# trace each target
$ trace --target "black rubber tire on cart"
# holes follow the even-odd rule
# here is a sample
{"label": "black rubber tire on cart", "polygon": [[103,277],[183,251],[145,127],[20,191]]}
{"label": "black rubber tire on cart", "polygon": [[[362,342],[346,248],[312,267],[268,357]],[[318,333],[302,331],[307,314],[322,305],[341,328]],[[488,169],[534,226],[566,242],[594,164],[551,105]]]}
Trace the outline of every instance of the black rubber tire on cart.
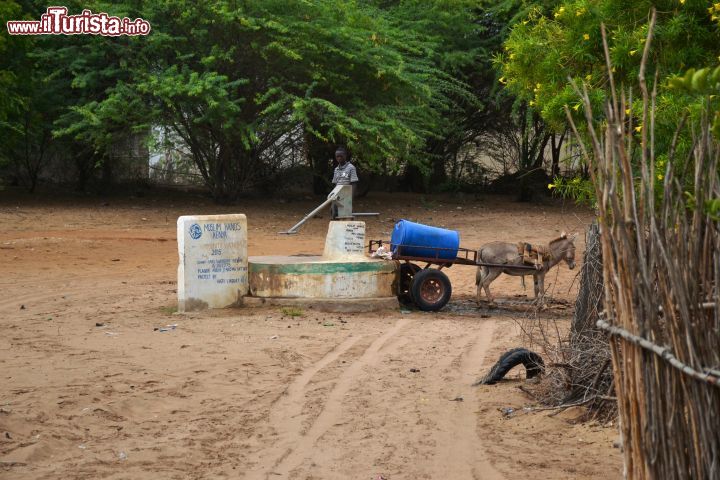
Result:
{"label": "black rubber tire on cart", "polygon": [[397,297],[401,305],[408,306],[414,305],[414,301],[411,292],[411,287],[414,276],[422,269],[418,265],[410,263],[401,263],[399,268],[398,279],[398,286]]}
{"label": "black rubber tire on cart", "polygon": [[448,302],[451,296],[452,290],[449,278],[442,272],[436,269],[427,268],[416,273],[413,279],[410,291],[415,304],[420,310],[427,311],[437,311],[444,307]]}

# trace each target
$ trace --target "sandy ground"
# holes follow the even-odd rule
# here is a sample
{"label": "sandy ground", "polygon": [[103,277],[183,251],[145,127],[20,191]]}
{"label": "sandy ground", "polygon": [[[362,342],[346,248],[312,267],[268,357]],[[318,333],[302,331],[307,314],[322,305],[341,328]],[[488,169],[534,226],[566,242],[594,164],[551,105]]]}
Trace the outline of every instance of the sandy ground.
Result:
{"label": "sandy ground", "polygon": [[[203,197],[122,199],[35,197],[8,191],[0,194],[0,266],[0,478],[99,478],[378,479],[509,479],[532,475],[532,479],[621,478],[621,454],[611,446],[618,433],[611,427],[572,421],[579,412],[521,411],[535,402],[517,388],[524,383],[524,372],[512,372],[509,380],[494,386],[470,387],[505,349],[519,345],[518,312],[474,307],[474,268],[458,266],[448,269],[455,290],[450,305],[440,313],[326,314],[307,309],[301,317],[285,317],[280,308],[238,309],[177,315],[175,219],[181,214],[247,213],[250,255],[320,253],[328,219],[315,219],[296,237],[277,236],[317,203],[314,199],[270,205],[254,199],[236,207],[217,207]],[[387,238],[396,219],[405,218],[461,230],[462,245],[473,249],[490,240],[545,242],[563,231],[582,231],[592,217],[588,211],[571,206],[515,203],[502,197],[446,198],[377,194],[361,201],[356,211],[382,211],[380,218],[368,220],[369,238]],[[546,285],[559,302],[573,299],[577,274],[563,265],[547,276]],[[504,277],[492,285],[497,296],[516,299],[524,293],[517,278]],[[570,309],[548,312],[567,326]],[[499,409],[519,408],[522,414],[505,417]],[[168,324],[179,325],[170,333],[153,330]],[[583,249],[582,233],[578,242],[578,259]]]}

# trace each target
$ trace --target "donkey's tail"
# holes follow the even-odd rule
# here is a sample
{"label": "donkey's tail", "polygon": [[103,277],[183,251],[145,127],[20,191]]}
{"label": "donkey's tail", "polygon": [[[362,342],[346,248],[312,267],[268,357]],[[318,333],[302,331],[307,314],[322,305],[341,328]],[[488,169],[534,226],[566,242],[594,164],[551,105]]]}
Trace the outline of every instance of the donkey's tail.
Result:
{"label": "donkey's tail", "polygon": [[[475,282],[476,286],[479,286],[482,280],[483,274],[485,267],[479,265],[476,274]],[[481,248],[477,253],[476,261],[478,262],[482,262],[482,255],[483,249]]]}
{"label": "donkey's tail", "polygon": [[[476,274],[475,275],[475,285],[480,285],[480,282],[482,282],[482,278],[486,271],[487,271],[487,267],[484,267],[480,265],[478,265],[478,270]],[[484,249],[482,247],[479,251],[478,249],[477,261],[478,263],[482,263],[482,253]]]}

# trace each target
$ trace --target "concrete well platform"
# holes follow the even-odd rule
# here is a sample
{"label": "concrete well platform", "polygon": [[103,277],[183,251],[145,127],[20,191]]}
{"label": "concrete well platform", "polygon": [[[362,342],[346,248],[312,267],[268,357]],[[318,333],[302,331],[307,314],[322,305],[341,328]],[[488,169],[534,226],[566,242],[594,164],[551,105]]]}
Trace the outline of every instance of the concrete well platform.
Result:
{"label": "concrete well platform", "polygon": [[395,294],[396,262],[356,256],[343,260],[329,259],[325,256],[255,256],[248,259],[249,295],[244,300],[244,305],[290,305],[313,306],[324,311],[371,311],[390,308],[397,308],[398,304]]}

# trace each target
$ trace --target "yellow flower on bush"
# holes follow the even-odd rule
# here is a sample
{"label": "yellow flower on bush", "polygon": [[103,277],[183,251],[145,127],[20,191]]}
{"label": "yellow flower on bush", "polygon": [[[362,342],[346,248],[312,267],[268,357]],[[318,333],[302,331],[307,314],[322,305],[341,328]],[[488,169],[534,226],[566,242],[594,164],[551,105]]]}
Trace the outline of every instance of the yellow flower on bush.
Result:
{"label": "yellow flower on bush", "polygon": [[642,131],[643,127],[643,125],[638,125],[634,130],[639,133],[640,132]]}
{"label": "yellow flower on bush", "polygon": [[590,39],[590,35],[588,33],[584,33],[586,34],[583,34],[583,39],[586,41]]}
{"label": "yellow flower on bush", "polygon": [[630,53],[629,54],[632,56],[634,56],[637,52],[637,50],[632,50],[628,52]]}
{"label": "yellow flower on bush", "polygon": [[551,183],[549,184],[548,185],[548,189],[550,190],[556,187],[557,186],[552,183]]}
{"label": "yellow flower on bush", "polygon": [[554,15],[555,18],[561,17],[565,10],[565,8],[564,7],[560,7],[556,13]]}

